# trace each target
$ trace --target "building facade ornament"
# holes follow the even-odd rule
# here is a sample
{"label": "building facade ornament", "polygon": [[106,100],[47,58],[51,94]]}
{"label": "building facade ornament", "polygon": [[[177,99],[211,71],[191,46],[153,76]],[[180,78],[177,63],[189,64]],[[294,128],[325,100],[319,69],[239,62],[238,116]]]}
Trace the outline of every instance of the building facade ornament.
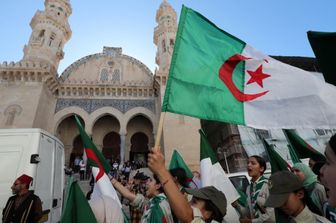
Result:
{"label": "building facade ornament", "polygon": [[74,106],[75,107],[79,107],[86,111],[86,112],[90,114],[95,111],[101,108],[106,107],[111,107],[116,109],[123,113],[125,113],[130,110],[137,107],[141,107],[145,108],[154,113],[155,113],[155,100],[153,99],[147,99],[143,100],[135,99],[134,100],[130,99],[67,99],[61,98],[57,100],[55,111],[55,113],[56,113],[66,108]]}

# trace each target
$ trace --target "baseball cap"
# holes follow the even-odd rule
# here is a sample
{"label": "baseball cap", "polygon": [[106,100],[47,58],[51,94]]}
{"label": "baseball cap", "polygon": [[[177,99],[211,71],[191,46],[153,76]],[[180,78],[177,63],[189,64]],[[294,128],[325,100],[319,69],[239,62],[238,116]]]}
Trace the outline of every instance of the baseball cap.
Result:
{"label": "baseball cap", "polygon": [[227,201],[225,196],[224,193],[218,190],[213,186],[208,186],[199,189],[195,189],[185,188],[185,190],[187,193],[192,195],[196,197],[204,200],[208,200],[212,202],[218,209],[223,216],[225,216],[227,207]]}
{"label": "baseball cap", "polygon": [[268,186],[270,195],[266,201],[265,206],[268,207],[272,207],[277,208],[282,206],[287,200],[290,194],[291,193],[303,188],[303,186],[302,182],[296,175],[289,171],[280,171],[271,175],[270,179],[268,181]]}
{"label": "baseball cap", "polygon": [[143,172],[137,172],[134,177],[134,179],[145,180],[146,180],[151,177],[146,176]]}

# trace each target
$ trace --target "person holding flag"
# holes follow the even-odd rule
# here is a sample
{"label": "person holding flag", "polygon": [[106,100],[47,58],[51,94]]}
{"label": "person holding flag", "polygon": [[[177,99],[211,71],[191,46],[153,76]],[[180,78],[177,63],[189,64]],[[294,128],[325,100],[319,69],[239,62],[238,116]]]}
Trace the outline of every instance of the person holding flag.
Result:
{"label": "person holding flag", "polygon": [[159,222],[168,223],[174,223],[173,218],[169,204],[167,198],[163,192],[163,186],[155,174],[154,176],[148,179],[146,185],[146,198],[140,193],[135,194],[128,189],[119,182],[115,178],[111,178],[111,182],[114,188],[123,196],[131,202],[130,205],[144,212],[141,218],[141,223],[161,223]]}
{"label": "person holding flag", "polygon": [[148,158],[148,166],[158,177],[171,206],[172,210],[176,215],[180,223],[201,223],[210,222],[214,220],[220,222],[224,222],[223,219],[226,214],[227,202],[226,198],[223,192],[220,191],[213,186],[209,186],[198,189],[186,189],[186,192],[194,196],[193,197],[190,203],[190,205],[184,195],[180,192],[173,179],[173,178],[165,166],[165,161],[164,157],[159,148],[153,148]]}
{"label": "person holding flag", "polygon": [[247,201],[248,205],[247,210],[245,208],[241,208],[241,212],[245,215],[240,219],[240,223],[254,223],[271,222],[275,222],[274,208],[265,208],[265,202],[269,195],[267,183],[267,179],[263,175],[266,169],[266,164],[265,160],[261,157],[256,155],[254,155],[250,157],[249,156],[247,170],[250,177],[252,178],[251,183],[247,188],[246,192],[247,196]]}

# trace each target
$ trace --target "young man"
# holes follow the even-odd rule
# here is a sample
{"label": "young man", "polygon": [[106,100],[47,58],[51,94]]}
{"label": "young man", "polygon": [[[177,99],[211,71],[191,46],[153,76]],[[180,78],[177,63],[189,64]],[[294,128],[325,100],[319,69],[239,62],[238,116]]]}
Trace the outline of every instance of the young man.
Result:
{"label": "young man", "polygon": [[130,191],[114,178],[111,179],[111,182],[115,189],[123,196],[130,201],[132,206],[144,212],[141,218],[141,223],[158,223],[162,222],[167,223],[172,223],[174,222],[169,204],[165,195],[163,192],[162,186],[158,179],[155,175],[148,179],[146,185],[146,199],[142,194],[138,193],[136,194]]}
{"label": "young man", "polygon": [[[149,177],[142,173],[138,172],[134,175],[133,179],[133,183],[131,186],[130,191],[135,194],[143,194],[143,196],[146,192],[146,188],[144,183],[143,185],[143,182],[148,180],[149,178]],[[139,223],[143,214],[143,211],[140,209],[133,207],[135,206],[130,205],[129,207],[130,215],[130,223]]]}
{"label": "young man", "polygon": [[336,176],[335,172],[336,168],[336,135],[333,135],[330,139],[326,146],[325,152],[326,160],[326,164],[322,167],[320,171],[322,175],[321,177],[322,179],[322,183],[329,189],[328,196],[329,194],[329,199],[328,201],[331,206],[335,208],[336,208]]}
{"label": "young man", "polygon": [[199,189],[186,189],[186,192],[194,196],[193,197],[190,204],[188,202],[185,198],[183,194],[179,192],[179,189],[174,182],[173,178],[169,172],[165,167],[165,161],[163,155],[158,148],[154,148],[149,155],[148,161],[148,165],[151,170],[156,174],[157,174],[165,193],[168,198],[170,206],[178,219],[181,223],[201,223],[210,222],[214,220],[221,223],[226,213],[226,199],[223,193],[212,186],[206,187]]}
{"label": "young man", "polygon": [[270,178],[268,183],[270,195],[266,201],[265,206],[270,207],[276,208],[280,208],[288,218],[288,223],[326,223],[330,222],[325,218],[313,213],[308,207],[305,201],[305,193],[303,187],[302,181],[295,175],[289,171],[280,171],[273,174]]}
{"label": "young man", "polygon": [[325,153],[326,158],[326,162],[322,167],[320,171],[321,175],[321,180],[324,185],[328,190],[328,203],[325,207],[325,216],[327,216],[332,222],[336,222],[336,176],[335,172],[336,168],[336,135],[333,135],[330,139],[326,146]]}
{"label": "young man", "polygon": [[14,195],[8,199],[7,203],[3,211],[2,215],[3,217],[2,222],[5,223],[17,222],[28,223],[36,223],[42,216],[42,207],[40,198],[31,191],[29,191],[29,186],[33,179],[34,178],[24,174],[17,178],[11,188]]}

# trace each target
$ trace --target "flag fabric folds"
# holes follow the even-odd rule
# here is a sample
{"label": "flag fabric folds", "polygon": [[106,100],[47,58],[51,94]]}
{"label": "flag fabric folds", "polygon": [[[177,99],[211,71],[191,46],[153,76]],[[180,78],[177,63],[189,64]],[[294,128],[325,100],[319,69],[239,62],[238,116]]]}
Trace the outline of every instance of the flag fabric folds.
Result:
{"label": "flag fabric folds", "polygon": [[288,141],[290,146],[294,149],[296,154],[297,154],[299,159],[310,158],[311,158],[317,161],[317,160],[324,161],[325,159],[324,155],[323,154],[319,152],[306,142],[297,134],[296,134],[295,130],[291,129],[284,129],[283,131]]}
{"label": "flag fabric folds", "polygon": [[179,151],[175,150],[173,152],[169,166],[169,169],[179,168],[183,168],[185,171],[188,179],[192,179],[193,178],[193,174],[185,162],[182,157],[178,152]]}
{"label": "flag fabric folds", "polygon": [[[209,186],[213,186],[224,193],[228,204],[238,200],[240,196],[221,166],[217,159],[215,154],[206,138],[205,134],[204,134],[203,130],[199,130],[200,136],[201,137],[200,144],[200,161],[201,177],[201,181],[202,187]],[[239,217],[237,213],[231,205],[227,205],[227,213],[224,219],[228,222],[239,222]]]}
{"label": "flag fabric folds", "polygon": [[90,138],[85,131],[78,117],[75,114],[75,120],[81,136],[83,143],[88,165],[92,167],[92,173],[95,179],[95,183],[94,190],[91,196],[95,196],[104,195],[110,197],[116,201],[121,208],[121,204],[116,192],[110,181],[110,180],[107,174],[111,169],[111,167],[106,160],[103,155],[96,147]]}
{"label": "flag fabric folds", "polygon": [[267,152],[271,166],[271,170],[272,174],[279,171],[288,170],[291,168],[289,164],[276,152],[272,146],[268,144],[268,143],[264,138],[262,141],[266,152]]}
{"label": "flag fabric folds", "polygon": [[66,197],[64,201],[64,208],[62,212],[61,221],[61,223],[81,223],[86,222],[95,223],[97,222],[93,212],[87,200],[76,181],[74,181],[73,177],[70,177],[68,183],[66,191]]}
{"label": "flag fabric folds", "polygon": [[301,161],[296,153],[296,151],[289,145],[288,144],[288,148],[291,158],[293,164],[297,163],[301,163]]}
{"label": "flag fabric folds", "polygon": [[304,127],[311,128],[331,128],[336,127],[336,105],[334,101],[336,97],[336,87],[325,82],[320,76],[280,62],[256,50],[241,40],[220,29],[206,18],[197,12],[183,5],[181,13],[167,84],[162,107],[162,111],[176,113],[195,117],[203,119],[221,121],[234,124],[239,124],[261,129],[271,129]]}
{"label": "flag fabric folds", "polygon": [[326,81],[327,82],[336,86],[336,67],[334,66],[335,58],[334,53],[335,55],[336,49],[336,32],[322,32],[308,31],[307,34],[309,41],[318,62],[318,64],[321,69],[323,74]]}

